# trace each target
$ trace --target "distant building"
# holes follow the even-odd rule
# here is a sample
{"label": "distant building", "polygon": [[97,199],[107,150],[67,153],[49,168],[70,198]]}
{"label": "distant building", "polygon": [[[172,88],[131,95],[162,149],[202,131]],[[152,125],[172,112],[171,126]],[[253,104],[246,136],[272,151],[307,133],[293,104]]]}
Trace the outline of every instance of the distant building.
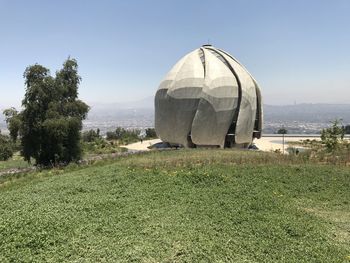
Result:
{"label": "distant building", "polygon": [[234,58],[224,51],[207,44],[185,56],[175,64],[160,84],[155,97],[155,128],[158,135],[163,141],[175,144],[180,144],[186,147],[207,146],[231,147],[235,146],[246,147],[252,143],[253,138],[260,138],[262,127],[262,102],[260,90],[257,83],[245,68]]}

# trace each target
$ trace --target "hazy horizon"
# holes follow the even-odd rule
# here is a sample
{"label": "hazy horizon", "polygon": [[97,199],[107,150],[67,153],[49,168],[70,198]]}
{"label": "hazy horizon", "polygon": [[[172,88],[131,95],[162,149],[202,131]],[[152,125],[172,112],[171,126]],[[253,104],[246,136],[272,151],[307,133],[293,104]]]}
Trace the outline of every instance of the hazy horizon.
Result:
{"label": "hazy horizon", "polygon": [[[286,127],[291,134],[314,134],[319,133],[322,129],[328,127],[336,119],[341,119],[342,124],[346,125],[350,125],[350,104],[303,104],[275,106],[265,104],[263,109],[264,113],[264,121],[263,130],[264,134],[269,134],[274,133],[282,126]],[[142,129],[150,127],[154,127],[154,115],[153,100],[151,96],[148,100],[136,102],[115,104],[106,104],[90,105],[92,106],[87,119],[83,121],[83,130],[100,129],[103,134],[109,131],[113,130],[117,127],[121,127],[131,129],[135,128]],[[7,134],[6,124],[4,120],[4,116],[0,114],[0,130]]]}
{"label": "hazy horizon", "polygon": [[133,0],[125,2],[107,1],[38,1],[30,2],[15,0],[0,0],[0,33],[2,37],[0,44],[0,105],[19,105],[24,95],[24,86],[23,73],[27,66],[38,63],[50,69],[53,74],[60,68],[64,60],[69,56],[77,59],[82,80],[79,92],[81,99],[89,103],[116,103],[139,100],[154,95],[162,78],[178,60],[189,52],[208,42],[232,54],[251,72],[261,86],[264,104],[279,105],[306,103],[349,104],[350,100],[349,92],[350,86],[350,26],[350,1],[338,0],[330,2],[324,0],[268,1],[223,1],[218,4],[213,5],[211,1],[159,1],[146,2]]}
{"label": "hazy horizon", "polygon": [[[122,106],[124,105],[128,108],[133,108],[129,105],[137,105],[135,108],[151,108],[149,107],[143,107],[143,105],[138,105],[138,103],[141,102],[146,102],[147,105],[149,101],[150,100],[154,101],[154,95],[152,95],[139,99],[134,100],[114,101],[109,102],[109,101],[105,102],[99,101],[85,101],[90,107],[103,106],[109,106],[118,105]],[[350,102],[346,103],[316,102],[299,102],[301,103],[294,101],[296,102],[283,104],[283,103],[278,104],[268,103],[263,103],[264,106],[288,106],[309,105],[350,105]],[[4,103],[0,100],[0,111],[1,111],[7,108],[14,107],[17,109],[21,109],[21,100],[20,100],[16,103]]]}

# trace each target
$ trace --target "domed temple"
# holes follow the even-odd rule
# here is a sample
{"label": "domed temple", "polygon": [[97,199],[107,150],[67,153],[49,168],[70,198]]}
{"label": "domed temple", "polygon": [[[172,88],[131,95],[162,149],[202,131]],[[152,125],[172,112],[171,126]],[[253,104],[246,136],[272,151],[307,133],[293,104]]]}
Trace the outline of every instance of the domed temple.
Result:
{"label": "domed temple", "polygon": [[256,81],[244,67],[236,59],[226,52],[209,45],[205,45],[186,55],[176,63],[161,82],[155,96],[155,129],[162,141],[172,144],[179,144],[185,147],[207,146],[230,147],[247,147],[252,143],[253,139],[261,137],[262,123],[262,101],[260,89]]}

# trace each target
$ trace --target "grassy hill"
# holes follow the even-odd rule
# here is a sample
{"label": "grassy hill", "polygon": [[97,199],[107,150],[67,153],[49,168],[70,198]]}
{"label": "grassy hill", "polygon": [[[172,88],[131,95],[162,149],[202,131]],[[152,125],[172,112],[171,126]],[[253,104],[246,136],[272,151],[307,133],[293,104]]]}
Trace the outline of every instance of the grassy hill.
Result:
{"label": "grassy hill", "polygon": [[306,164],[299,160],[275,154],[256,152],[224,150],[180,150],[176,151],[156,152],[125,157],[112,161],[103,161],[92,166],[78,167],[73,166],[61,169],[32,173],[16,178],[10,177],[2,181],[0,188],[0,262],[30,262],[35,261],[68,262],[350,262],[350,168],[342,166]]}

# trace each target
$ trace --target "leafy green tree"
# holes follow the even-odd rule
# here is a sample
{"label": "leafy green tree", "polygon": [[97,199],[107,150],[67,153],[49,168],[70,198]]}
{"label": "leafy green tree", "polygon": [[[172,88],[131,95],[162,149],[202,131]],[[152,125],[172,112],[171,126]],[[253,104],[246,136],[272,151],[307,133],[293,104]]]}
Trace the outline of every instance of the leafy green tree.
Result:
{"label": "leafy green tree", "polygon": [[86,118],[89,108],[85,103],[78,99],[78,88],[82,78],[78,74],[78,65],[76,60],[68,58],[64,63],[62,69],[57,72],[55,77],[52,77],[48,69],[42,66],[37,64],[27,67],[24,74],[26,89],[25,96],[22,102],[23,109],[20,113],[21,121],[19,132],[21,136],[22,154],[25,160],[29,161],[33,157],[37,164],[44,165],[63,163],[67,163],[81,158],[81,147],[80,143],[82,124],[82,120]]}
{"label": "leafy green tree", "polygon": [[13,107],[4,110],[3,113],[5,116],[5,120],[7,124],[8,128],[9,132],[10,130],[10,135],[13,141],[16,142],[18,137],[19,131],[21,124],[21,115],[17,113],[19,112]]}
{"label": "leafy green tree", "polygon": [[329,128],[323,129],[321,132],[321,139],[322,145],[323,143],[329,152],[336,150],[339,144],[343,139],[345,134],[345,129],[341,124],[341,120],[336,119],[336,120],[332,122],[332,126]]}
{"label": "leafy green tree", "polygon": [[2,135],[0,132],[0,161],[5,161],[12,157],[14,148],[13,143],[10,138],[9,136]]}

